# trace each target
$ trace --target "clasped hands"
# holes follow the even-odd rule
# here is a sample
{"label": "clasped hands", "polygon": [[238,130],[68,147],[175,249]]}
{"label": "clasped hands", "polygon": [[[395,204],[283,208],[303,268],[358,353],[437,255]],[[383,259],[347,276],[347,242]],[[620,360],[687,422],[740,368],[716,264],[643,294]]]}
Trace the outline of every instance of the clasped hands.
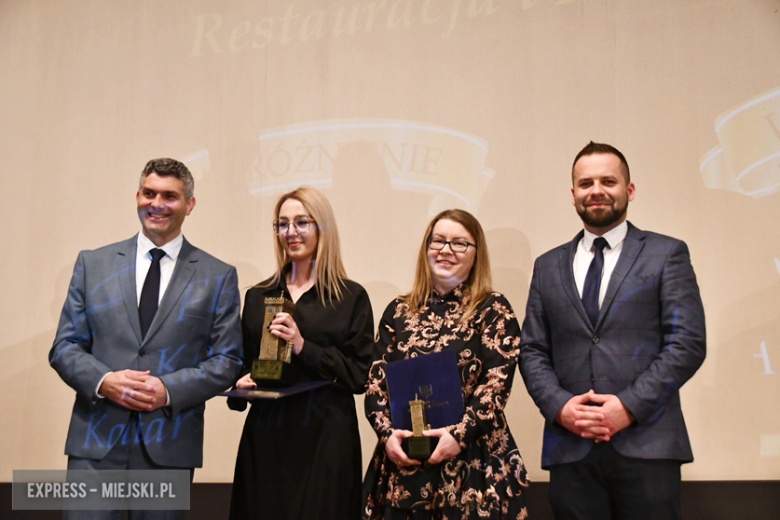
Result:
{"label": "clasped hands", "polygon": [[[631,424],[635,419],[617,396],[609,394],[596,394],[592,389],[587,393],[572,397],[561,409],[556,416],[556,421],[577,435],[587,439],[592,439],[596,442],[608,442],[617,433]],[[587,403],[598,403],[602,406],[595,406]]]}
{"label": "clasped hands", "polygon": [[[461,448],[459,444],[446,428],[439,428],[423,431],[423,435],[429,437],[438,437],[439,439],[437,446],[427,461],[430,464],[437,464],[445,460],[451,459],[460,454]],[[409,458],[402,448],[402,439],[414,436],[413,432],[407,430],[395,429],[387,441],[385,448],[389,459],[399,467],[402,467],[421,464],[421,461]]]}
{"label": "clasped hands", "polygon": [[148,370],[143,372],[127,369],[110,373],[105,378],[97,392],[110,400],[129,409],[141,412],[150,412],[165,406],[167,402],[167,392],[164,384],[158,377],[152,376]]}

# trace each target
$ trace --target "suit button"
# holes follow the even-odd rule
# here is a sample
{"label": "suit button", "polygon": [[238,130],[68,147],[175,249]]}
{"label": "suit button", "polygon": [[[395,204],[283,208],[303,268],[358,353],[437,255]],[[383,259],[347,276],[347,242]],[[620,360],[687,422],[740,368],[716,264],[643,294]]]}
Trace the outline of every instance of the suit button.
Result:
{"label": "suit button", "polygon": [[594,344],[598,344],[600,342],[600,338],[598,336],[594,336],[592,339],[592,341]]}
{"label": "suit button", "polygon": [[146,354],[145,350],[143,349],[142,348],[139,352],[139,355],[142,357],[144,357]]}

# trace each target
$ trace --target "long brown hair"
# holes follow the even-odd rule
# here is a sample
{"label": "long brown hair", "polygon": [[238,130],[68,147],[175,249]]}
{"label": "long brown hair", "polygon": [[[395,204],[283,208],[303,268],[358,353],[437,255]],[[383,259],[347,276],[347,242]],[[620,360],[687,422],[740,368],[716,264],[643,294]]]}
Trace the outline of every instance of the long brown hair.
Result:
{"label": "long brown hair", "polygon": [[[340,242],[334,214],[328,199],[319,191],[309,186],[302,186],[281,196],[274,207],[274,217],[278,218],[281,207],[286,200],[293,199],[298,200],[313,219],[318,231],[318,239],[315,263],[315,285],[324,306],[326,303],[326,292],[328,297],[328,301],[332,303],[334,295],[337,301],[341,301],[343,295],[342,290],[347,275],[341,259]],[[277,269],[270,281],[257,285],[262,288],[268,288],[278,285],[285,268],[291,261],[277,236],[274,244]]]}
{"label": "long brown hair", "polygon": [[428,226],[419,251],[415,276],[412,290],[404,296],[407,307],[406,314],[410,317],[424,307],[433,290],[432,278],[428,261],[428,241],[432,234],[433,228],[439,220],[449,220],[459,223],[464,226],[474,239],[477,245],[474,263],[466,281],[464,296],[469,301],[460,322],[462,323],[470,319],[492,291],[492,279],[486,240],[484,232],[478,220],[467,211],[458,209],[444,210],[434,217]]}

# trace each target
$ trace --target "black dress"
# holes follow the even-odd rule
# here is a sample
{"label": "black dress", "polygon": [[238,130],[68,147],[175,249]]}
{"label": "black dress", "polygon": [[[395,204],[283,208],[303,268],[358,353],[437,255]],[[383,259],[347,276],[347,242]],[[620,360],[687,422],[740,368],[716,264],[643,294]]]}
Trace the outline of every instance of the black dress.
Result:
{"label": "black dress", "polygon": [[[252,400],[240,441],[233,484],[230,518],[274,520],[350,520],[360,518],[361,444],[353,394],[364,393],[373,345],[373,315],[367,292],[356,283],[347,280],[341,300],[323,305],[314,286],[296,301],[294,319],[304,340],[301,354],[293,357],[291,366],[294,382],[325,380],[335,383],[277,400]],[[280,285],[270,289],[252,288],[247,292],[242,317],[246,373],[259,352],[265,309],[264,298],[279,296],[283,290],[290,297],[283,280]],[[244,411],[247,400],[231,398],[227,401],[231,409]]]}
{"label": "black dress", "polygon": [[[509,303],[499,292],[490,294],[471,319],[460,322],[469,301],[461,284],[444,297],[432,296],[418,312],[408,318],[406,301],[399,297],[388,306],[379,325],[377,342],[365,400],[365,412],[380,439],[365,478],[363,516],[365,520],[429,519],[440,520],[522,520],[528,517],[523,491],[528,485],[525,466],[510,431],[503,410],[509,396],[519,352],[520,327]],[[448,427],[449,432],[461,446],[461,452],[453,459],[434,465],[426,464],[400,468],[387,458],[385,444],[393,430],[384,368],[386,363],[437,352],[454,349],[457,357],[465,408],[465,412],[459,424]]]}

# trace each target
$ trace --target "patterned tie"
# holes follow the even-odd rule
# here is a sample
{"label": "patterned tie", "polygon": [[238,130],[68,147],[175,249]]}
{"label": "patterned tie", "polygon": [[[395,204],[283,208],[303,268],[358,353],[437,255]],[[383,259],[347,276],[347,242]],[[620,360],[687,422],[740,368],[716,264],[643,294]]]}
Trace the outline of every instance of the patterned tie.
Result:
{"label": "patterned tie", "polygon": [[159,292],[161,274],[160,269],[160,261],[166,254],[162,249],[156,248],[149,251],[152,257],[152,261],[143,286],[139,306],[139,315],[143,339],[144,339],[158,309]]}
{"label": "patterned tie", "polygon": [[595,252],[594,257],[588,269],[583,290],[582,299],[586,312],[593,326],[595,327],[599,313],[599,298],[602,274],[604,263],[603,249],[609,245],[604,237],[599,237],[594,240]]}

